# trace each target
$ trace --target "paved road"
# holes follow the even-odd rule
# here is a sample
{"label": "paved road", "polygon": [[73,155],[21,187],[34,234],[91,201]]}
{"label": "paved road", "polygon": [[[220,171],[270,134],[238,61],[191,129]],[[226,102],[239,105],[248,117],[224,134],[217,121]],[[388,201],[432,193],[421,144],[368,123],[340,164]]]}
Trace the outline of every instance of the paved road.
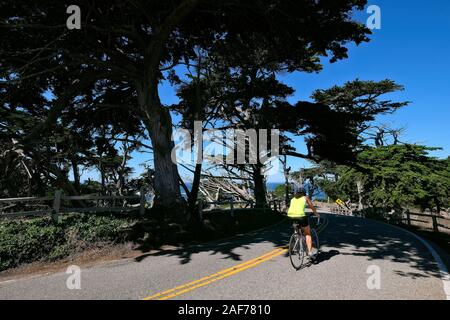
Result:
{"label": "paved road", "polygon": [[[142,256],[137,260],[126,260],[102,265],[81,270],[81,290],[67,290],[66,281],[69,275],[62,273],[11,282],[0,283],[0,299],[142,299],[146,298],[197,299],[231,299],[235,300],[282,299],[447,299],[437,265],[430,252],[418,239],[404,231],[382,223],[357,218],[326,215],[327,224],[321,232],[322,251],[317,263],[296,272],[292,267],[284,250],[280,248],[286,244],[292,231],[290,223],[286,221],[262,231],[234,238],[183,249]],[[381,271],[380,289],[369,289],[367,283],[372,267]]]}

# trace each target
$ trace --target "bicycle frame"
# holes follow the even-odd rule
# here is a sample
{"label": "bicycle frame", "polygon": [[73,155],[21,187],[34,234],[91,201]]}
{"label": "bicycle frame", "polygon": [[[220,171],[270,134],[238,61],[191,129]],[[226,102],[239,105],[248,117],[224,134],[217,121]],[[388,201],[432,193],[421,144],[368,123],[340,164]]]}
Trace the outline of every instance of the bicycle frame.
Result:
{"label": "bicycle frame", "polygon": [[[303,234],[302,230],[301,230],[302,228],[298,226],[300,225],[294,223],[294,231],[298,234],[302,236]],[[310,226],[310,228],[316,230],[317,232],[317,229],[321,222],[321,218],[319,217],[317,217],[318,221],[316,225],[314,227]],[[308,217],[308,219],[312,218],[310,217],[312,216]]]}
{"label": "bicycle frame", "polygon": [[[304,258],[303,253],[301,255],[300,262],[298,265],[293,259],[291,248],[299,248],[299,256],[300,254],[300,250],[302,253],[304,249],[306,245],[305,241],[306,239],[303,231],[299,224],[294,223],[294,233],[291,237],[289,248],[289,253],[290,259],[292,264],[296,270],[300,270],[303,263]],[[317,234],[317,228],[321,222],[319,216],[317,224],[313,228],[311,225],[311,233],[312,241],[316,240],[316,244],[317,252],[314,257],[315,258],[320,249],[319,248],[319,242]],[[295,238],[295,243],[292,245],[292,239]]]}

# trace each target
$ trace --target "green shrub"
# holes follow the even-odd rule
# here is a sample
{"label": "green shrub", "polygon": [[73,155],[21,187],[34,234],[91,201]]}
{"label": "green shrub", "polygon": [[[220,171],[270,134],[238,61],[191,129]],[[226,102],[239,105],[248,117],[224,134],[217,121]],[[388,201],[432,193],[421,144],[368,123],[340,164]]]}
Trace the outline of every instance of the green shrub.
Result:
{"label": "green shrub", "polygon": [[102,215],[93,214],[62,216],[59,222],[55,223],[49,218],[40,218],[10,221],[4,220],[0,222],[0,271],[18,266],[22,264],[40,261],[55,261],[90,248],[101,247],[131,241],[141,244],[143,248],[155,247],[164,243],[178,243],[191,240],[207,240],[257,229],[279,221],[284,216],[252,210],[236,209],[234,219],[226,212],[219,212],[207,214],[209,226],[190,233],[180,231],[178,226],[160,225],[152,220],[143,220],[139,217],[107,214]]}
{"label": "green shrub", "polygon": [[387,221],[387,214],[385,210],[386,209],[369,207],[360,211],[359,214],[362,217],[375,220],[383,221]]}
{"label": "green shrub", "polygon": [[54,223],[50,218],[39,218],[28,220],[0,221],[0,271],[15,267],[21,264],[39,261],[54,261],[68,256],[86,248],[115,243],[122,243],[126,241],[126,229],[132,225],[136,220],[130,217],[107,215],[79,215],[75,216],[68,216],[62,217],[60,223]]}

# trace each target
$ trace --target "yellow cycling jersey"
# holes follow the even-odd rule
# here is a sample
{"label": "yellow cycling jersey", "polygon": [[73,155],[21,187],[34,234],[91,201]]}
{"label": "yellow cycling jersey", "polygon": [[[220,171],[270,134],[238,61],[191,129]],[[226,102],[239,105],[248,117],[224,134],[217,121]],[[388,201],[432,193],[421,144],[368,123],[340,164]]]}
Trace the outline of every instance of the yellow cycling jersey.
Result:
{"label": "yellow cycling jersey", "polygon": [[294,198],[291,200],[288,212],[288,217],[291,218],[301,218],[306,216],[305,212],[306,202],[306,197],[302,197],[300,198]]}

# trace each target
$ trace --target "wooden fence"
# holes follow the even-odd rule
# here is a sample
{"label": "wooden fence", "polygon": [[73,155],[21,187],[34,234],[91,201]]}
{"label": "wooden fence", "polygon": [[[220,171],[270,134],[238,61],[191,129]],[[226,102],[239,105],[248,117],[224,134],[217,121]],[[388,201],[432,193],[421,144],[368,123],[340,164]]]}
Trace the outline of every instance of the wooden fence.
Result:
{"label": "wooden fence", "polygon": [[353,215],[353,212],[356,211],[356,208],[351,208],[353,207],[347,208],[346,208],[342,206],[334,205],[330,205],[329,207],[329,211],[332,213],[342,215],[346,215],[350,216]]}
{"label": "wooden fence", "polygon": [[[383,219],[396,223],[400,223],[408,226],[417,228],[428,231],[432,231],[435,233],[443,233],[450,234],[450,216],[439,215],[430,213],[423,213],[413,212],[406,210],[400,214],[400,213],[391,213],[383,211],[381,215]],[[351,215],[364,217],[364,214],[360,213],[355,206],[351,206],[349,210],[334,204],[320,204],[330,212],[334,214],[345,215]]]}
{"label": "wooden fence", "polygon": [[235,201],[231,199],[227,201],[206,202],[200,201],[198,206],[199,210],[198,214],[200,219],[204,218],[203,217],[203,212],[206,212],[214,210],[223,209],[227,209],[230,211],[230,215],[234,218],[235,210],[238,209],[253,209],[260,210],[264,213],[267,211],[274,211],[278,213],[282,211],[282,201],[278,200],[272,200],[268,202],[268,206],[265,206],[261,208],[255,208],[255,203],[252,201]]}
{"label": "wooden fence", "polygon": [[407,211],[405,211],[401,218],[401,222],[409,226],[417,227],[423,229],[432,231],[436,233],[445,233],[450,234],[450,217],[443,216],[434,214],[418,213]]}
{"label": "wooden fence", "polygon": [[[43,216],[47,215],[51,216],[53,220],[57,221],[60,214],[88,213],[101,212],[129,212],[138,210],[142,216],[145,212],[145,194],[143,189],[141,189],[140,195],[132,196],[100,196],[96,195],[68,196],[64,195],[60,190],[56,191],[53,197],[34,197],[16,198],[0,199],[0,218],[10,218],[36,216]],[[39,210],[34,209],[29,211],[23,210],[8,212],[4,212],[14,208],[19,204],[32,204],[33,208],[44,207]],[[63,205],[68,202],[71,203],[75,202],[84,203],[87,201],[92,202],[96,202],[96,206],[86,207],[69,207]],[[99,206],[99,201],[110,202],[110,206]],[[139,200],[139,203],[132,205],[126,203],[131,200]],[[51,203],[46,205],[35,203],[41,203],[43,202]],[[121,206],[115,204],[122,202]],[[5,203],[7,205],[2,207]]]}
{"label": "wooden fence", "polygon": [[[143,215],[145,211],[145,195],[142,189],[139,196],[101,196],[95,195],[69,196],[63,195],[62,191],[56,191],[54,196],[44,197],[30,197],[18,198],[0,199],[0,218],[15,218],[35,216],[43,216],[47,215],[51,216],[54,221],[58,221],[58,215],[63,214],[90,213],[99,212],[127,212],[139,210],[139,214]],[[246,209],[260,210],[264,213],[269,210],[279,213],[284,210],[283,201],[279,200],[272,200],[268,202],[268,206],[260,208],[255,208],[255,203],[252,201],[235,201],[231,199],[227,201],[207,202],[200,201],[199,206],[199,217],[202,218],[204,212],[220,209],[229,210],[231,216],[234,216],[236,209]],[[40,206],[45,208],[38,210],[34,209],[30,211],[22,210],[10,212],[5,212],[5,210],[10,210],[19,204],[26,204],[30,202],[32,207],[36,207]],[[70,207],[64,205],[68,202],[71,203],[76,202],[96,202],[97,206],[85,207]],[[127,200],[139,200],[139,203],[134,205],[126,205]],[[106,206],[99,206],[99,201],[106,201],[112,203],[112,205]],[[114,204],[121,200],[123,205],[117,206]],[[36,204],[40,202],[49,203],[48,205]],[[7,205],[2,207],[3,203]]]}

